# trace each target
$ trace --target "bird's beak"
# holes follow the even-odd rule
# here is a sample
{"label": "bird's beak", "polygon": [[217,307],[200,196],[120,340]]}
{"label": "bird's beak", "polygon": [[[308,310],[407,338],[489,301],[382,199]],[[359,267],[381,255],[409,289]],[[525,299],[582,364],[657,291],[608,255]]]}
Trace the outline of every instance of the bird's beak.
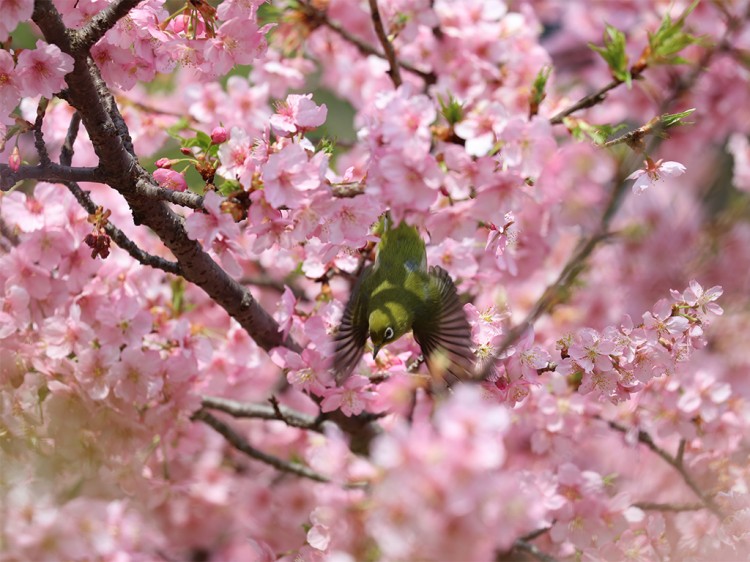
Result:
{"label": "bird's beak", "polygon": [[382,346],[378,345],[374,345],[373,354],[373,359],[375,359],[378,353]]}

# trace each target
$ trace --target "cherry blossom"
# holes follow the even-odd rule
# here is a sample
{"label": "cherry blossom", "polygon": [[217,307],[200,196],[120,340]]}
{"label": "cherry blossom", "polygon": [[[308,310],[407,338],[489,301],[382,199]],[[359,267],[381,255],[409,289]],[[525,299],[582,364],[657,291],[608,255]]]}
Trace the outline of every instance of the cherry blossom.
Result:
{"label": "cherry blossom", "polygon": [[654,162],[647,158],[645,168],[637,170],[630,175],[627,179],[635,179],[632,189],[634,194],[640,194],[660,180],[663,179],[662,176],[669,176],[674,177],[682,175],[686,169],[684,165],[678,162],[669,161],[665,162],[661,160]]}
{"label": "cherry blossom", "polygon": [[[731,560],[748,558],[750,519],[748,454],[750,234],[748,223],[748,17],[738,3],[548,1],[412,0],[286,2],[253,0],[118,3],[98,0],[0,0],[0,452],[3,555],[12,560],[514,560]],[[376,258],[384,214],[416,226],[426,245],[427,263],[448,271],[470,326],[476,373],[448,387],[431,376],[412,333],[384,347],[375,359],[363,332],[364,356],[350,378],[338,384],[331,369],[333,342],[360,272]],[[633,159],[646,162],[624,181]]]}

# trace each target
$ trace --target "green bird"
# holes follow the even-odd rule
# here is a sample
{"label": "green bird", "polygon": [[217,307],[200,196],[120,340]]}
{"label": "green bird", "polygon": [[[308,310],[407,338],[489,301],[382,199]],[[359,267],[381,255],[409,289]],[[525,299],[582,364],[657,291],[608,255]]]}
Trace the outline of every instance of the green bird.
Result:
{"label": "green bird", "polygon": [[334,371],[338,384],[347,379],[363,355],[368,336],[372,342],[374,358],[384,345],[392,343],[411,330],[421,350],[433,379],[450,383],[473,376],[474,356],[471,350],[471,329],[459,300],[455,286],[448,273],[439,266],[427,267],[425,244],[417,230],[403,222],[395,229],[389,229],[387,216],[374,264],[365,268],[354,287],[335,340]]}

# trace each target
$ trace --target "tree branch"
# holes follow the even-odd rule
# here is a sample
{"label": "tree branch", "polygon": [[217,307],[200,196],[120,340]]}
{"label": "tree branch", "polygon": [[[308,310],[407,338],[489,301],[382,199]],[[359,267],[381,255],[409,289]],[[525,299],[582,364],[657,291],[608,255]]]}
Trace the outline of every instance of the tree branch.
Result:
{"label": "tree branch", "polygon": [[30,179],[55,183],[61,183],[69,181],[80,182],[100,182],[105,178],[98,167],[71,167],[49,162],[45,164],[40,164],[36,166],[22,166],[15,172],[6,164],[0,164],[0,191],[8,191],[19,181]]}
{"label": "tree branch", "polygon": [[221,411],[238,418],[252,418],[282,421],[290,426],[320,432],[322,431],[321,425],[322,419],[307,415],[282,405],[262,404],[244,403],[219,397],[206,396],[202,398],[202,407]]}
{"label": "tree branch", "polygon": [[137,183],[137,187],[145,196],[154,200],[165,201],[196,210],[203,210],[203,196],[188,191],[180,192],[161,187],[152,183],[152,181],[142,179]]}
{"label": "tree branch", "polygon": [[45,98],[41,98],[38,104],[36,118],[33,128],[35,143],[35,148],[39,157],[41,166],[49,165],[51,161],[44,141],[42,128],[45,114],[48,104],[48,100]]}
{"label": "tree branch", "polygon": [[390,67],[389,75],[395,87],[398,88],[402,83],[398,61],[392,44],[386,34],[378,6],[377,0],[369,0],[369,4],[374,28],[377,36],[384,50],[386,59],[388,60]]}
{"label": "tree branch", "polygon": [[557,562],[557,559],[542,551],[536,546],[531,543],[521,539],[519,539],[514,543],[513,550],[525,552],[540,562]]}
{"label": "tree branch", "polygon": [[[118,228],[108,221],[103,227],[106,232],[115,243],[137,261],[145,265],[173,274],[178,275],[182,275],[182,270],[179,263],[173,262],[161,257],[150,254],[141,249],[137,244],[130,239]],[[81,206],[91,215],[95,214],[98,207],[92,200],[88,191],[84,191],[76,182],[64,182]]]}
{"label": "tree branch", "polygon": [[[486,379],[492,370],[495,362],[510,347],[543,315],[559,303],[586,266],[586,262],[598,245],[609,237],[609,227],[622,202],[627,191],[626,177],[635,166],[642,155],[631,152],[630,156],[620,167],[620,171],[614,181],[614,185],[610,198],[597,226],[588,236],[582,237],[554,283],[548,286],[522,321],[509,330],[495,351],[491,360],[487,360],[484,367],[476,376],[481,380]],[[660,105],[658,114],[666,113],[668,108],[690,87],[707,68],[710,60],[719,49],[707,51],[694,67],[688,76],[679,81]],[[645,153],[653,152],[663,141],[660,127],[655,127],[651,132],[652,136]]]}
{"label": "tree branch", "polygon": [[582,109],[593,107],[606,99],[606,93],[624,83],[620,80],[615,79],[595,92],[585,96],[571,106],[559,112],[550,119],[550,124],[561,124],[565,118]]}
{"label": "tree branch", "polygon": [[[660,457],[677,471],[694,494],[701,500],[702,504],[718,517],[723,520],[724,515],[719,507],[712,498],[704,494],[692,477],[685,468],[682,462],[657,445],[649,434],[642,430],[638,430],[638,441],[643,444]],[[598,418],[607,423],[610,428],[615,430],[624,434],[628,432],[628,428],[615,421]]]}
{"label": "tree branch", "polygon": [[706,509],[705,505],[700,503],[688,504],[652,503],[654,502],[638,502],[632,505],[645,511],[681,512],[696,511]]}
{"label": "tree branch", "polygon": [[[105,175],[105,182],[123,195],[132,211],[135,224],[145,224],[154,231],[175,256],[180,266],[183,277],[200,287],[247,331],[260,347],[267,350],[284,344],[295,351],[300,347],[290,338],[284,339],[275,320],[260,305],[247,290],[227,274],[204,250],[198,242],[188,237],[182,218],[177,215],[162,201],[155,201],[149,196],[153,193],[144,185],[152,185],[150,174],[143,169],[130,151],[131,145],[127,131],[121,132],[121,116],[95,64],[90,60],[85,43],[79,41],[73,44],[57,10],[51,0],[36,0],[33,19],[44,35],[46,41],[56,44],[65,52],[71,55],[75,62],[73,71],[67,75],[67,99],[79,112],[99,160],[100,167]],[[119,10],[132,5],[121,2]]]}
{"label": "tree branch", "polygon": [[[141,249],[120,230],[108,221],[104,226],[105,231],[117,245],[142,264],[156,268],[172,274],[181,275],[180,265],[160,257],[149,254]],[[61,165],[68,166],[72,161],[74,150],[73,146],[78,133],[81,120],[78,111],[72,116],[61,151],[60,158]],[[76,182],[65,182],[65,184],[83,208],[91,215],[96,214],[97,206],[90,197],[89,192],[82,190]]]}
{"label": "tree branch", "polygon": [[91,47],[105,35],[108,30],[115,26],[118,21],[127,15],[130,10],[139,4],[143,0],[121,0],[110,5],[94,16],[86,26],[75,33],[74,40],[76,48],[83,49],[87,49]]}
{"label": "tree branch", "polygon": [[285,472],[313,480],[318,482],[329,483],[332,481],[327,477],[301,464],[283,460],[263,452],[253,447],[241,436],[229,426],[202,408],[196,412],[191,419],[202,421],[226,438],[229,443],[236,449],[250,457],[273,467],[280,471]]}
{"label": "tree branch", "polygon": [[[373,55],[383,59],[387,59],[386,55],[375,48],[355,35],[351,33],[338,23],[330,20],[325,12],[317,9],[306,2],[303,6],[307,15],[320,25],[327,27],[353,45],[364,55]],[[406,62],[402,61],[397,61],[399,66],[405,70],[422,78],[426,85],[431,85],[436,83],[438,77],[432,72],[428,72],[421,70]]]}

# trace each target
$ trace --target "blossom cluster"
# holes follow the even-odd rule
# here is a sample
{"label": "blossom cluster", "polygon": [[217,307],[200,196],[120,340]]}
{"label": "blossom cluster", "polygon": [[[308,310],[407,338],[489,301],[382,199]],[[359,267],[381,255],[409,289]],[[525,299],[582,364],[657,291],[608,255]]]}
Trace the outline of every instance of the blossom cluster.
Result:
{"label": "blossom cluster", "polygon": [[[456,0],[303,1],[197,0],[182,6],[147,0],[121,14],[123,4],[90,0],[35,0],[0,0],[0,133],[0,367],[0,551],[17,560],[298,560],[515,559],[523,552],[540,559],[673,560],[745,559],[750,551],[748,370],[750,235],[746,210],[749,185],[748,18],[733,3]],[[385,212],[416,226],[425,238],[428,264],[442,266],[455,282],[470,326],[480,380],[466,380],[447,390],[432,389],[419,347],[410,334],[361,360],[351,377],[338,386],[330,370],[332,341],[358,273],[373,259],[378,236],[372,227]],[[128,167],[108,174],[117,164],[99,159],[116,145]],[[55,43],[62,25],[76,41]],[[65,147],[73,166],[55,165]],[[673,117],[692,107],[691,124]],[[98,98],[80,101],[86,83]],[[616,140],[621,123],[636,129]],[[139,185],[126,184],[143,167]]]}

